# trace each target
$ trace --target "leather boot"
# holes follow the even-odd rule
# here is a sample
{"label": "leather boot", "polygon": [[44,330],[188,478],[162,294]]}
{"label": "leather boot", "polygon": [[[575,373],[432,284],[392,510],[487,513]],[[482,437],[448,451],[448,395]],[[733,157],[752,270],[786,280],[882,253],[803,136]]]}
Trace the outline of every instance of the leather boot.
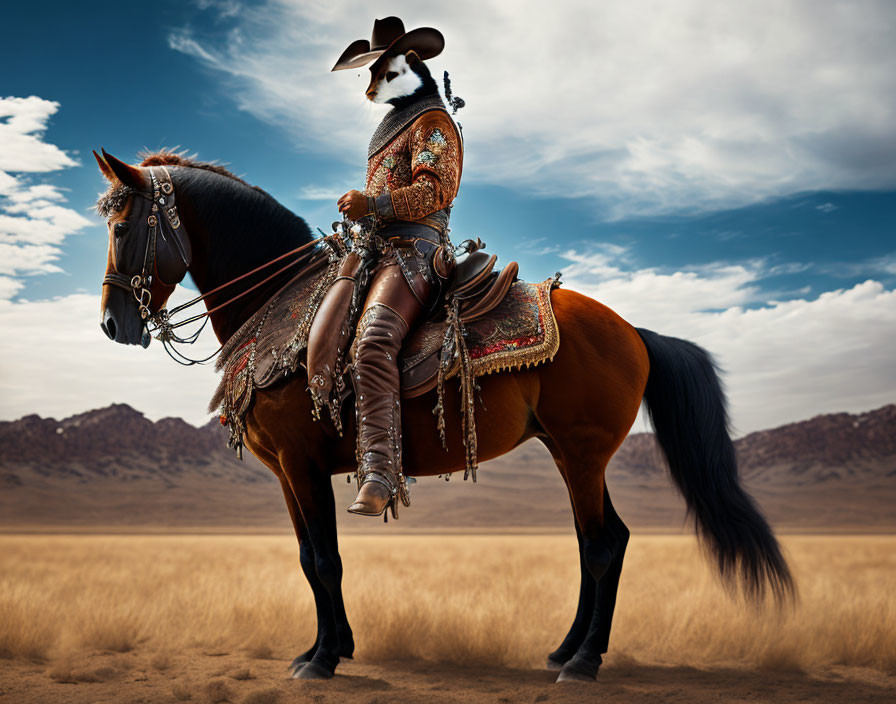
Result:
{"label": "leather boot", "polygon": [[306,361],[309,389],[313,403],[312,416],[319,421],[321,407],[328,407],[333,423],[341,437],[342,431],[340,412],[339,385],[342,365],[351,336],[351,309],[356,289],[364,275],[364,263],[356,253],[350,252],[342,261],[336,278],[325,295],[315,315],[308,337]]}
{"label": "leather boot", "polygon": [[401,316],[386,305],[375,303],[365,312],[359,324],[359,332],[352,378],[355,389],[358,420],[358,474],[361,485],[358,497],[347,511],[363,515],[378,516],[391,505],[393,516],[397,517],[397,499],[409,506],[401,465],[400,377],[397,365],[397,356],[408,329],[407,324]]}

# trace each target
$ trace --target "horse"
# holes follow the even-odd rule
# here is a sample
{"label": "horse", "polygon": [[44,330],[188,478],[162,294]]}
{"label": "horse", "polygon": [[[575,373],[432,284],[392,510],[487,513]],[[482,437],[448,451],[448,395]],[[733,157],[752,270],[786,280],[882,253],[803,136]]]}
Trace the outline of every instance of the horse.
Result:
{"label": "horse", "polygon": [[[477,415],[479,456],[488,461],[535,437],[547,447],[567,487],[573,511],[581,574],[577,609],[568,633],[547,659],[547,667],[560,671],[557,680],[594,680],[607,650],[621,570],[630,532],[614,508],[605,480],[606,465],[628,433],[643,401],[673,479],[694,519],[695,531],[724,584],[757,604],[770,595],[778,604],[790,601],[796,593],[790,570],[769,524],[740,484],[719,372],[708,352],[691,342],[633,327],[604,305],[575,291],[557,287],[550,294],[561,342],[554,358],[539,365],[482,377]],[[315,240],[307,223],[258,187],[253,187],[224,168],[165,150],[148,155],[135,166],[104,152],[95,158],[110,187],[98,203],[98,211],[107,217],[110,243],[101,302],[102,327],[108,338],[122,344],[148,344],[146,320],[158,314],[187,272],[204,298],[214,333],[223,345],[294,273],[286,271],[256,282],[255,269]],[[301,568],[313,593],[317,618],[317,639],[288,669],[293,678],[332,678],[340,659],[353,657],[354,637],[346,615],[331,475],[356,471],[353,418],[348,416],[341,436],[329,422],[314,422],[306,381],[300,374],[256,394],[246,418],[245,446],[278,478],[298,540]],[[445,388],[446,450],[433,428],[434,392],[404,402],[402,421],[404,472],[411,477],[446,474],[464,467],[460,392]],[[151,238],[149,211],[162,170],[169,180],[162,190],[177,207],[168,212],[183,241],[172,248],[171,237]],[[220,290],[236,279],[237,289]]]}

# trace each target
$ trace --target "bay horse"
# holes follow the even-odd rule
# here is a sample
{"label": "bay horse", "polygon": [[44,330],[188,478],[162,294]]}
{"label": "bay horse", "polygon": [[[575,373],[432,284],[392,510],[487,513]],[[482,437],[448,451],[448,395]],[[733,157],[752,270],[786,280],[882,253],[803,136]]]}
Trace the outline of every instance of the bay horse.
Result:
{"label": "bay horse", "polygon": [[[780,603],[795,595],[792,577],[772,530],[739,482],[734,449],[727,426],[726,400],[711,356],[695,344],[631,326],[607,307],[573,290],[554,289],[552,302],[560,333],[560,348],[553,360],[542,365],[480,377],[482,405],[477,408],[479,456],[485,460],[504,454],[530,438],[538,438],[549,450],[569,490],[579,548],[581,579],[577,610],[568,634],[548,657],[548,667],[559,670],[558,681],[595,678],[607,647],[629,530],[613,507],[605,481],[605,466],[628,433],[644,400],[674,481],[686,501],[698,534],[724,583],[759,603],[768,592]],[[110,245],[102,297],[102,328],[110,339],[123,344],[149,344],[143,315],[155,315],[188,271],[200,293],[213,292],[205,300],[214,334],[223,343],[294,274],[288,271],[259,287],[251,275],[237,287],[244,296],[219,311],[215,308],[234,292],[215,292],[221,286],[315,239],[306,223],[259,188],[251,186],[223,168],[166,151],[147,156],[139,165],[129,165],[104,152],[96,160],[110,184],[97,209],[108,218]],[[354,643],[341,591],[342,576],[331,475],[356,471],[352,413],[347,413],[344,436],[339,436],[331,423],[312,421],[312,403],[301,373],[272,388],[258,392],[246,418],[246,447],[278,477],[299,543],[301,567],[314,595],[318,634],[312,646],[293,661],[289,673],[298,678],[332,678],[341,657],[352,658]],[[448,451],[443,449],[431,415],[435,392],[405,402],[402,415],[405,473],[412,477],[444,474],[464,468],[459,392],[450,385],[444,399]],[[157,184],[153,168],[171,178],[164,191],[177,199],[177,220],[189,237],[178,245],[191,251],[179,270],[161,256],[172,251],[170,237],[156,243],[145,220]],[[153,264],[138,292],[123,284],[146,268],[149,255]]]}

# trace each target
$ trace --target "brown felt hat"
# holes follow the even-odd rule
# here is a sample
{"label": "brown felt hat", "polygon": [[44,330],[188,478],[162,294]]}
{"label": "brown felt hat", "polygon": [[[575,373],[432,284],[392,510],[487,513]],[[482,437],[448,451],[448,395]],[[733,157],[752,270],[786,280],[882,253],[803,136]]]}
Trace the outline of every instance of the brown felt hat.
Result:
{"label": "brown felt hat", "polygon": [[381,19],[375,19],[371,40],[361,39],[352,42],[339,58],[331,70],[335,71],[359,67],[385,55],[392,56],[411,50],[415,51],[422,61],[439,55],[444,47],[444,37],[437,29],[426,27],[418,28],[406,33],[403,23],[398,17],[391,16]]}

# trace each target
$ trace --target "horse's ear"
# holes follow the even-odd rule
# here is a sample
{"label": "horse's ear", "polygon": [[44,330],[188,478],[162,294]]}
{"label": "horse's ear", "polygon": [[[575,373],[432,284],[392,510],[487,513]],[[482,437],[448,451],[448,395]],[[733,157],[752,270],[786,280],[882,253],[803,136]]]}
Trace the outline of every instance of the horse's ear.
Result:
{"label": "horse's ear", "polygon": [[93,154],[97,162],[101,172],[107,180],[112,181],[118,180],[114,173],[104,159],[93,149]]}
{"label": "horse's ear", "polygon": [[103,158],[114,177],[123,184],[139,190],[144,189],[147,183],[141,170],[138,168],[125,163],[108,153],[102,148]]}

